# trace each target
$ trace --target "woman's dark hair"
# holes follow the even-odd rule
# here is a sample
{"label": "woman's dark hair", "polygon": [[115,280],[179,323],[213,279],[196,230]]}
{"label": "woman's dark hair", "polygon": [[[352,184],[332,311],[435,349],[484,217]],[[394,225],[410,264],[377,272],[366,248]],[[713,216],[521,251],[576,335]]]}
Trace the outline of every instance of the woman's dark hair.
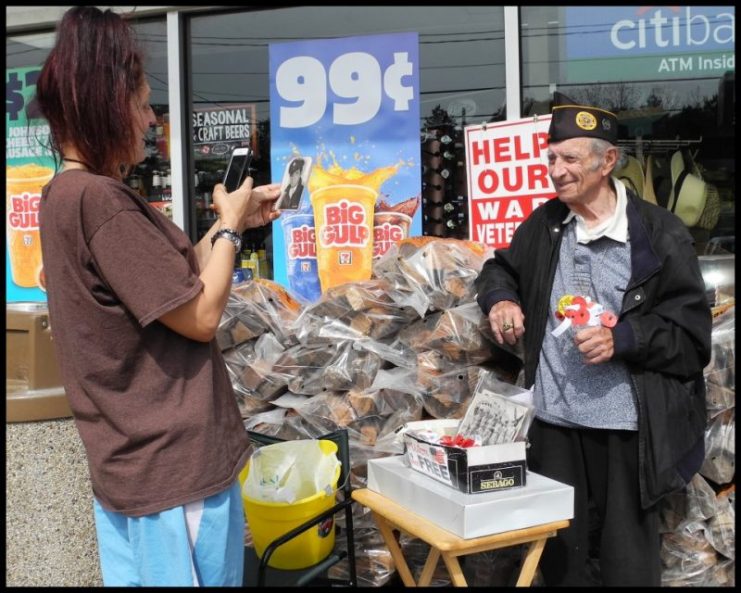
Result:
{"label": "woman's dark hair", "polygon": [[36,85],[36,98],[42,115],[49,121],[51,149],[63,158],[62,146],[68,143],[74,145],[85,164],[94,173],[121,178],[121,165],[132,166],[132,147],[135,140],[130,102],[145,81],[142,55],[137,45],[133,30],[123,18],[110,10],[102,11],[92,6],[80,6],[68,10],[57,27],[56,42],[43,67]]}

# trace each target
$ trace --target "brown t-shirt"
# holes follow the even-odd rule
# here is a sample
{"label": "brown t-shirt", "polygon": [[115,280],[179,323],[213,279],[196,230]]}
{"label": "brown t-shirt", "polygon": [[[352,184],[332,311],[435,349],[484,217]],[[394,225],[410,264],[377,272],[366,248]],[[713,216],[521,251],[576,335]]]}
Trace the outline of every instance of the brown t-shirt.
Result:
{"label": "brown t-shirt", "polygon": [[94,494],[104,508],[133,516],[147,515],[216,494],[230,486],[247,460],[249,442],[220,350],[215,340],[207,344],[189,339],[159,323],[158,317],[195,297],[202,288],[197,260],[190,240],[179,228],[123,183],[77,169],[59,173],[44,190],[40,212],[40,228],[52,336],[69,403],[87,453]]}

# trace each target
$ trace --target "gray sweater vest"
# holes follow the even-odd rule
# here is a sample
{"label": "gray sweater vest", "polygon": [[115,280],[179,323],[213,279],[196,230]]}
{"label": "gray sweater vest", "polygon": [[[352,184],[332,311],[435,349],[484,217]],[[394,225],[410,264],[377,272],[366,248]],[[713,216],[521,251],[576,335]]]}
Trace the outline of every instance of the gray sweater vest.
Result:
{"label": "gray sweater vest", "polygon": [[629,372],[624,363],[618,360],[595,365],[585,365],[573,339],[574,334],[587,326],[573,326],[556,338],[551,333],[561,322],[555,315],[559,300],[565,295],[589,296],[592,300],[618,315],[622,307],[622,299],[631,274],[630,245],[605,237],[583,244],[576,242],[575,218],[564,229],[558,264],[551,295],[548,324],[540,355],[533,394],[537,417],[547,422],[564,426],[610,429],[637,430],[637,417],[636,402]]}

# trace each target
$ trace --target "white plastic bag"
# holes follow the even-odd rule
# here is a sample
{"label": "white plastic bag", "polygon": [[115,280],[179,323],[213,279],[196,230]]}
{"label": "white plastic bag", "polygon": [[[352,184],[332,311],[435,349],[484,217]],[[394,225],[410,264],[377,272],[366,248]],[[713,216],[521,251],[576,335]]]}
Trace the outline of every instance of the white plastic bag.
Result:
{"label": "white plastic bag", "polygon": [[330,496],[336,488],[336,473],[340,463],[336,455],[337,447],[333,442],[325,440],[308,439],[282,442],[261,447],[254,452],[250,460],[249,470],[243,489],[245,496],[260,501],[292,503],[323,491]]}

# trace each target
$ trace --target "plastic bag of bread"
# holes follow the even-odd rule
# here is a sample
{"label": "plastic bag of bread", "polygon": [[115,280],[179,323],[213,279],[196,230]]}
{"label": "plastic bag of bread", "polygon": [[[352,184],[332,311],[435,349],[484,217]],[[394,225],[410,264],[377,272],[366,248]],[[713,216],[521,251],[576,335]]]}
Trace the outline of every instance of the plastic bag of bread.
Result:
{"label": "plastic bag of bread", "polygon": [[423,404],[428,414],[437,419],[456,418],[463,418],[472,399],[479,377],[479,373],[485,368],[477,365],[460,368],[451,372],[436,375],[424,373],[418,373],[418,384],[424,389]]}
{"label": "plastic bag of bread", "polygon": [[256,340],[249,340],[222,352],[222,353],[232,385],[234,384],[241,372],[254,361],[256,356],[255,351]]}
{"label": "plastic bag of bread", "polygon": [[258,278],[237,284],[232,288],[231,295],[243,302],[249,310],[257,312],[267,327],[267,331],[273,333],[280,342],[287,346],[296,342],[293,331],[294,324],[302,309],[300,302],[289,293],[284,287],[268,279]]}
{"label": "plastic bag of bread", "polygon": [[699,474],[695,474],[685,488],[679,491],[671,493],[661,499],[659,504],[660,532],[673,532],[680,528],[680,525],[686,522],[700,522],[705,521],[714,516],[717,511],[715,492],[705,479]]}
{"label": "plastic bag of bread", "polygon": [[400,289],[417,294],[420,300],[417,311],[421,317],[429,310],[445,310],[466,302],[473,301],[476,293],[474,282],[489,254],[487,248],[482,244],[471,241],[424,236],[405,239],[399,242],[374,263],[373,272],[374,276],[386,279]]}
{"label": "plastic bag of bread", "polygon": [[327,391],[343,391],[355,387],[363,389],[371,385],[375,376],[381,365],[381,360],[378,355],[358,347],[350,339],[333,342],[319,342],[308,344],[299,344],[288,349],[276,360],[272,367],[272,372],[282,377],[286,382],[290,391],[296,394],[312,395]]}
{"label": "plastic bag of bread", "polygon": [[393,290],[387,281],[380,279],[371,280],[347,283],[328,289],[317,302],[307,306],[301,313],[295,324],[297,337],[300,341],[305,342],[314,337],[346,338],[351,339],[362,337],[378,339],[396,335],[400,329],[418,316],[412,307],[398,305],[392,298]]}
{"label": "plastic bag of bread", "polygon": [[227,350],[254,339],[268,331],[270,326],[268,321],[261,312],[246,304],[244,300],[232,292],[229,296],[216,333],[217,343],[222,351]]}
{"label": "plastic bag of bread", "polygon": [[393,433],[407,422],[421,419],[423,408],[422,396],[418,393],[409,393],[395,388],[374,389],[370,388],[365,390],[351,389],[345,396],[357,413],[360,421],[358,425],[362,443],[379,449],[379,440],[389,434]]}
{"label": "plastic bag of bread", "polygon": [[272,409],[252,416],[244,421],[245,430],[251,431],[285,440],[317,438],[325,434],[319,432],[312,426],[306,424],[301,416],[293,409],[272,407]]}
{"label": "plastic bag of bread", "polygon": [[714,569],[719,560],[719,556],[706,537],[705,532],[707,528],[704,522],[686,522],[677,531],[663,534],[661,541],[661,556],[663,567],[661,578],[662,586],[713,586],[715,577]]}
{"label": "plastic bag of bread", "polygon": [[255,391],[249,388],[244,384],[243,375],[250,372],[254,365],[257,357],[255,350],[256,344],[260,339],[268,337],[270,334],[263,334],[260,338],[243,343],[234,348],[227,350],[223,354],[230,380],[234,390],[238,406],[243,419],[268,410],[273,407],[268,403],[269,397],[264,397],[259,391]]}
{"label": "plastic bag of bread", "polygon": [[[287,390],[287,381],[284,377],[272,373],[273,363],[281,356],[285,349],[272,333],[265,333],[255,340],[243,344],[226,352],[224,356],[234,389],[239,393],[254,399],[262,401],[271,401],[278,397]],[[244,355],[251,347],[251,353],[248,357]]]}
{"label": "plastic bag of bread", "polygon": [[[310,398],[296,410],[306,421],[326,433],[342,428],[348,429],[350,440],[365,440],[363,428],[367,426],[374,428],[377,415],[368,413],[362,409],[356,409],[353,404],[353,399],[348,396],[348,392],[336,391],[325,391]],[[374,429],[370,437],[375,438],[376,431]]]}
{"label": "plastic bag of bread", "polygon": [[[354,540],[355,548],[357,587],[380,587],[387,584],[395,572],[395,564],[380,532],[375,526],[360,528],[356,526]],[[343,560],[329,568],[328,577],[336,579],[349,579],[349,569],[347,561]],[[336,551],[346,549],[346,538],[337,537]],[[352,505],[356,507],[361,505]]]}
{"label": "plastic bag of bread", "polygon": [[239,385],[234,385],[234,390],[237,402],[242,418],[249,418],[257,414],[271,410],[275,407],[268,401],[259,397],[255,397],[254,392],[250,391]]}
{"label": "plastic bag of bread", "polygon": [[727,558],[731,559],[735,559],[735,509],[730,500],[729,491],[723,493],[719,493],[716,498],[716,504],[717,510],[714,516],[710,518],[707,522],[708,529],[706,534],[711,544],[715,550]]}
{"label": "plastic bag of bread", "polygon": [[391,432],[408,421],[421,418],[422,404],[421,398],[398,391],[365,389],[354,388],[344,392],[325,392],[312,396],[300,406],[295,409],[306,421],[324,432],[330,432],[339,428],[347,428],[353,455],[353,465],[367,461],[368,455],[358,449],[375,447],[379,438],[388,432]]}
{"label": "plastic bag of bread", "polygon": [[411,324],[399,332],[399,340],[417,352],[429,350],[438,352],[449,361],[465,365],[477,364],[492,358],[492,348],[491,333],[485,331],[486,324],[481,322],[484,318],[477,303],[471,302],[443,311],[430,314],[423,319]]}
{"label": "plastic bag of bread", "polygon": [[388,390],[394,392],[400,392],[411,395],[421,400],[424,395],[427,391],[427,384],[421,384],[418,380],[418,370],[415,366],[410,368],[404,367],[398,367],[394,368],[384,369],[379,370],[370,389],[379,391],[382,390]]}
{"label": "plastic bag of bread", "polygon": [[706,380],[706,405],[707,415],[709,420],[721,413],[735,407],[735,390]]}
{"label": "plastic bag of bread", "polygon": [[357,348],[376,354],[385,361],[397,366],[414,366],[414,354],[409,348],[399,342],[396,334],[385,338],[375,339],[358,333],[341,320],[326,318],[320,320],[300,317],[297,323],[305,328],[300,330],[301,339],[300,343],[306,346],[313,346],[336,343],[346,341],[352,341]]}
{"label": "plastic bag of bread", "polygon": [[718,484],[723,484],[731,482],[735,474],[735,407],[715,416],[708,425],[705,432],[705,458],[699,472],[708,479]]}
{"label": "plastic bag of bread", "polygon": [[706,384],[712,384],[727,388],[735,391],[735,306],[713,320],[711,343],[712,348],[710,361],[704,370]]}
{"label": "plastic bag of bread", "polygon": [[367,460],[377,456],[374,445],[383,420],[378,415],[361,415],[362,411],[356,410],[348,397],[347,392],[324,392],[311,397],[302,405],[294,410],[302,417],[304,425],[311,426],[312,430],[320,434],[324,434],[343,428],[347,430],[351,461],[350,479],[357,488],[365,486],[359,482],[366,471]]}

